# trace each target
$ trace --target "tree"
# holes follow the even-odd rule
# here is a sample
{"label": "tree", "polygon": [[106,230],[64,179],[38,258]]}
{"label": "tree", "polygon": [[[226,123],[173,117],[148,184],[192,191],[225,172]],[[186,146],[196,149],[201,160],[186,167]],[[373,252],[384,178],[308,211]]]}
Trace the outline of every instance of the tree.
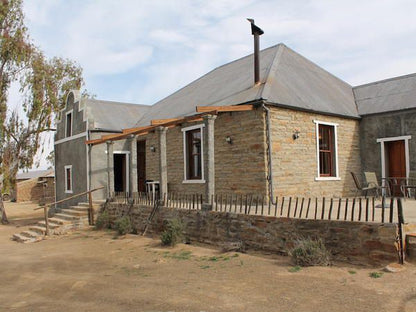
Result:
{"label": "tree", "polygon": [[[83,83],[82,76],[82,69],[75,63],[69,60],[55,57],[48,60],[39,49],[31,43],[24,22],[24,16],[22,10],[22,0],[0,0],[0,53],[1,59],[0,68],[0,185],[2,192],[15,190],[17,172],[19,168],[28,168],[32,166],[34,158],[41,145],[42,133],[53,130],[52,126],[56,113],[64,106],[66,92],[72,89],[79,89]],[[12,82],[19,82],[22,97],[24,116],[19,115],[19,111],[15,110],[7,114],[9,107],[7,95]],[[0,210],[2,210],[2,223],[7,222],[2,201],[0,197]]]}

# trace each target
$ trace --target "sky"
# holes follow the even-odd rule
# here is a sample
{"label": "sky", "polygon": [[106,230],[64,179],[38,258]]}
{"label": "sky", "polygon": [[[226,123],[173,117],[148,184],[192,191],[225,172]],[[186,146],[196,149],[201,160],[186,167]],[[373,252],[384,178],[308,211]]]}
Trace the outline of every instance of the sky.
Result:
{"label": "sky", "polygon": [[317,0],[311,1],[301,0],[131,0],[24,0],[24,12],[30,35],[35,43],[48,56],[58,56],[76,61],[84,69],[85,88],[99,99],[151,105],[218,66],[252,53],[253,43],[248,17],[255,19],[257,25],[265,31],[259,41],[262,49],[281,42],[353,86],[416,72],[416,4],[414,0]]}

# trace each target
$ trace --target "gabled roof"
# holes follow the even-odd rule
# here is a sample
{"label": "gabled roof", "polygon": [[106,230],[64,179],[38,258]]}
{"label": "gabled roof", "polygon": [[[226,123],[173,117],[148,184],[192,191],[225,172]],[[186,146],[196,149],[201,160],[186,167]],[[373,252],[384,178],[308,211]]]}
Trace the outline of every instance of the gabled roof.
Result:
{"label": "gabled roof", "polygon": [[282,43],[260,51],[260,84],[254,85],[253,76],[254,61],[252,54],[219,67],[215,69],[153,105],[150,109],[138,122],[136,126],[148,125],[152,119],[170,118],[188,115],[194,113],[196,106],[224,106],[240,104],[262,99],[274,104],[297,109],[356,118],[359,118],[351,86],[326,71],[289,48]]}
{"label": "gabled roof", "polygon": [[90,129],[99,130],[107,130],[120,131],[123,129],[133,127],[139,119],[143,117],[144,113],[149,110],[150,106],[146,105],[135,104],[89,99],[82,99],[86,108],[88,120],[93,120],[93,122]]}
{"label": "gabled roof", "polygon": [[17,174],[16,179],[19,180],[26,180],[36,178],[50,177],[54,177],[54,171],[53,169],[50,169],[46,170],[37,170],[19,173]]}
{"label": "gabled roof", "polygon": [[388,112],[407,109],[416,108],[416,74],[409,74],[411,75],[402,76],[379,81],[355,87],[353,89],[360,116],[361,115],[365,115]]}

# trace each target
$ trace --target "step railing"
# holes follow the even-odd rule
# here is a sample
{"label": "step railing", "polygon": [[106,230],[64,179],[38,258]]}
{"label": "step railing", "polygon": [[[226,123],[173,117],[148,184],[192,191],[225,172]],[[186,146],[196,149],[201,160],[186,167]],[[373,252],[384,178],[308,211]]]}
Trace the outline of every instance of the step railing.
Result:
{"label": "step railing", "polygon": [[94,225],[94,215],[93,204],[92,193],[96,191],[104,188],[104,186],[102,186],[97,188],[77,194],[61,200],[46,204],[43,206],[33,209],[35,210],[44,209],[44,213],[45,223],[46,230],[45,235],[49,235],[49,229],[48,212],[50,207],[54,205],[62,203],[78,197],[83,196],[88,194],[89,207],[88,208],[88,217],[89,225]]}

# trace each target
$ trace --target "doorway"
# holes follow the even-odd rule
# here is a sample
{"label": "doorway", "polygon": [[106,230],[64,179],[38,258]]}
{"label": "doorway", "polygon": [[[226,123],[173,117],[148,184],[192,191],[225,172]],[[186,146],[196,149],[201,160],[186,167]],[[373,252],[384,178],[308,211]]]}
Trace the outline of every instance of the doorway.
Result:
{"label": "doorway", "polygon": [[126,153],[114,153],[113,157],[114,159],[114,191],[117,192],[128,192],[129,188],[128,177],[128,154]]}
{"label": "doorway", "polygon": [[143,140],[141,141],[137,141],[137,170],[138,188],[138,192],[145,192],[146,190],[146,183],[145,185],[146,177],[146,142],[147,141]]}
{"label": "doorway", "polygon": [[406,177],[406,168],[405,145],[405,141],[403,140],[387,142],[386,143],[387,164],[388,176],[396,178],[399,177]]}

